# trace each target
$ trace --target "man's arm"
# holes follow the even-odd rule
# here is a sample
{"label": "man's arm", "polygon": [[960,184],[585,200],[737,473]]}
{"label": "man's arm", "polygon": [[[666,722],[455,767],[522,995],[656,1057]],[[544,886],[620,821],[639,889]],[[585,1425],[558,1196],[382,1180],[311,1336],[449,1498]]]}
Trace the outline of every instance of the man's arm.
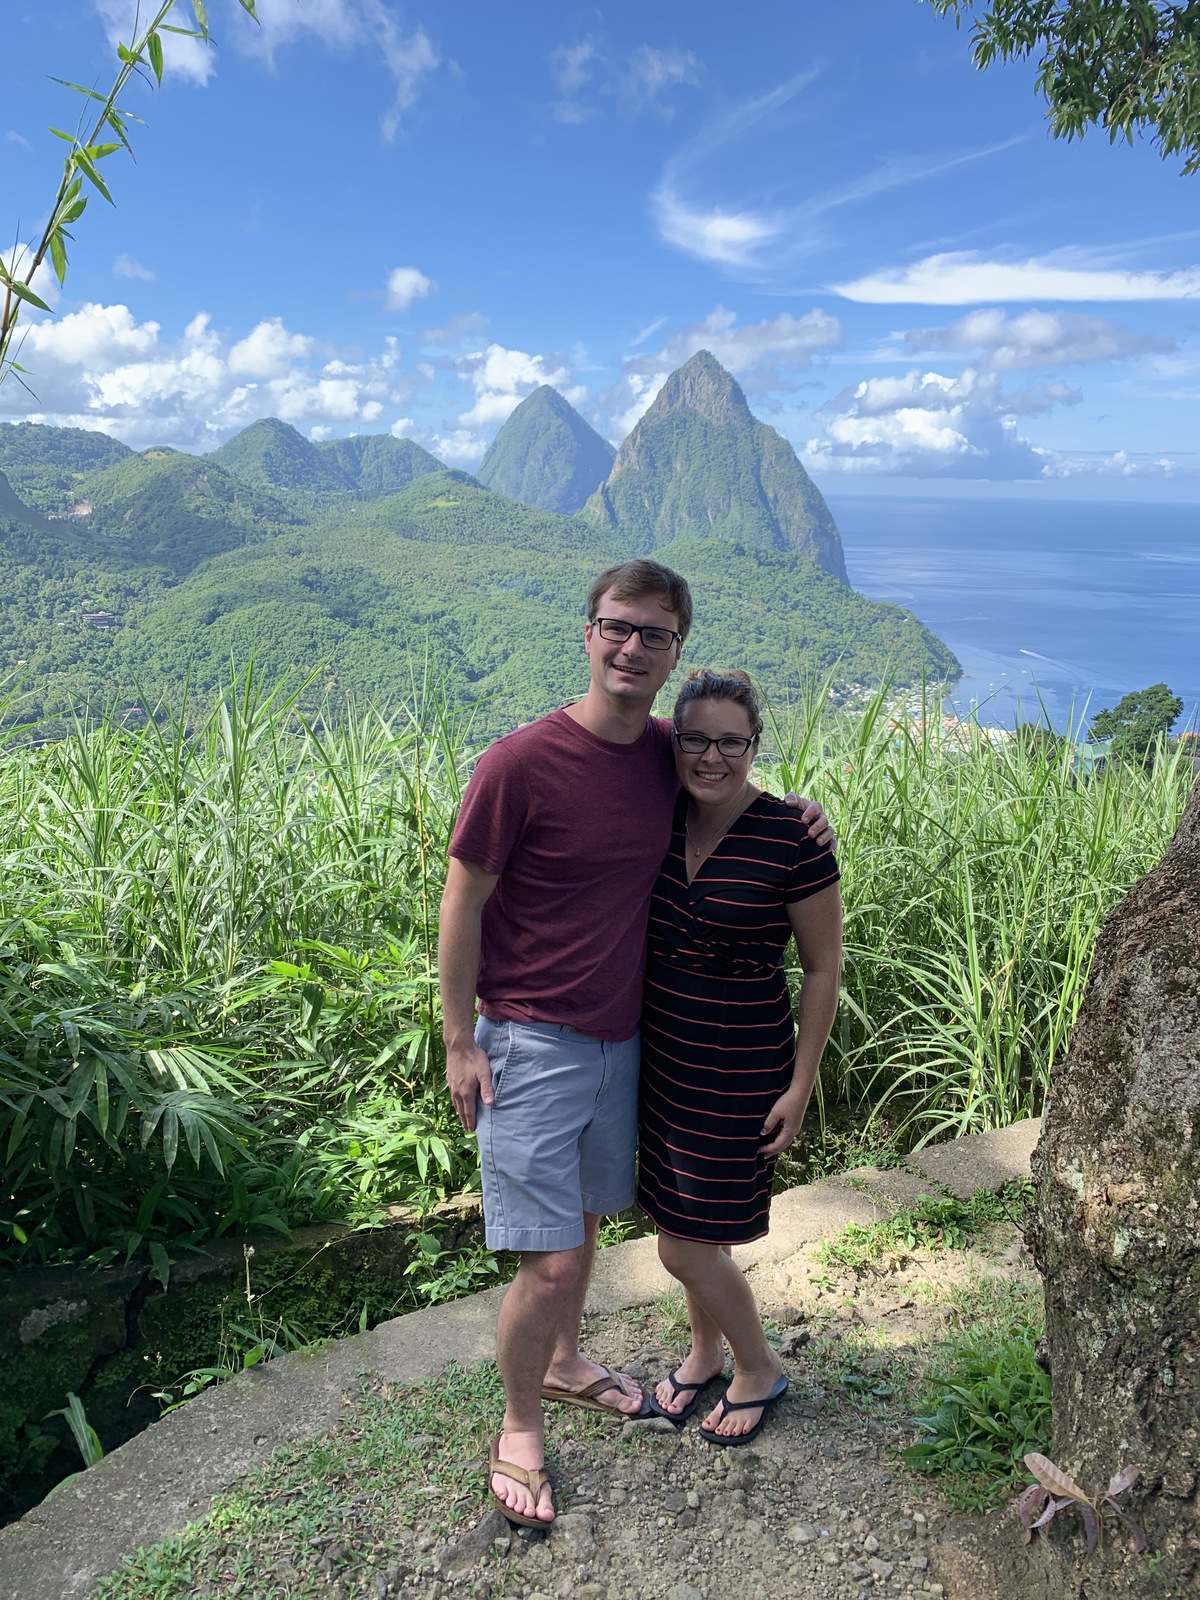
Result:
{"label": "man's arm", "polygon": [[474,1040],[475,1003],[481,947],[481,914],[499,879],[479,867],[451,856],[439,916],[439,974],[446,1055],[446,1077],[454,1105],[465,1131],[475,1129],[478,1100],[490,1106],[493,1095],[489,1060]]}

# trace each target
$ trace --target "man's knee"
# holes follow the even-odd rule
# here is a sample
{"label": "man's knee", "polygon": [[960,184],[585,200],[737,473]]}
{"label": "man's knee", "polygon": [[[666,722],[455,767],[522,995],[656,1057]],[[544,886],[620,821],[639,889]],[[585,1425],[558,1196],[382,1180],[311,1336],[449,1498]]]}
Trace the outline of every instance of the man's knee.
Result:
{"label": "man's knee", "polygon": [[522,1254],[519,1272],[530,1287],[549,1297],[568,1292],[575,1284],[582,1266],[583,1246],[572,1250],[545,1252],[529,1252]]}

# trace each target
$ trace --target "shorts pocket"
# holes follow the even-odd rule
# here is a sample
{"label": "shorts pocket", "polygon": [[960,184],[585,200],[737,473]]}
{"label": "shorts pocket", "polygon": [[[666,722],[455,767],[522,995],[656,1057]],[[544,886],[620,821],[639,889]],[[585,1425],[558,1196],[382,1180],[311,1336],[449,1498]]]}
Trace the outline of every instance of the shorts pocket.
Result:
{"label": "shorts pocket", "polygon": [[514,1052],[514,1030],[510,1021],[488,1023],[489,1030],[481,1044],[488,1056],[491,1068],[493,1096],[492,1110],[498,1109],[502,1097],[504,1084],[509,1076]]}

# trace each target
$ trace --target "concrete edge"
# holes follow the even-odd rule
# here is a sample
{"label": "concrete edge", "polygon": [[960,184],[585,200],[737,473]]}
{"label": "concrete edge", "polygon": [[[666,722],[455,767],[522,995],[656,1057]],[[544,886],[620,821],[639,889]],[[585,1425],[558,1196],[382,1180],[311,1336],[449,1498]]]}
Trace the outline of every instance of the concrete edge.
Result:
{"label": "concrete edge", "polygon": [[[89,1594],[138,1547],[157,1543],[207,1514],[215,1497],[267,1461],[277,1448],[319,1437],[337,1422],[347,1398],[365,1375],[407,1384],[437,1375],[452,1361],[468,1367],[493,1357],[495,1317],[505,1289],[496,1287],[455,1302],[407,1314],[315,1352],[289,1354],[208,1390],[114,1451],[0,1532],[0,1600],[69,1600]],[[920,1193],[948,1189],[962,1197],[1027,1175],[1040,1123],[1032,1118],[995,1133],[974,1135],[916,1154],[897,1175],[871,1168],[787,1191],[773,1201],[771,1235],[735,1252],[743,1267],[783,1260],[856,1222],[867,1226]],[[649,1304],[674,1284],[659,1263],[652,1237],[611,1247],[599,1254],[588,1300],[588,1312],[608,1313]]]}

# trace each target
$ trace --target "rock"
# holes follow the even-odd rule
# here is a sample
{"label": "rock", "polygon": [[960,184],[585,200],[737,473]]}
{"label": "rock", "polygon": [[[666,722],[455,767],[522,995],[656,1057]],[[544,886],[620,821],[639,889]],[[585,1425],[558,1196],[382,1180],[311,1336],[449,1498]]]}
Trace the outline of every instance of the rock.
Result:
{"label": "rock", "polygon": [[869,1568],[874,1577],[883,1582],[890,1578],[895,1570],[894,1564],[888,1561],[876,1558],[872,1558],[868,1563]]}
{"label": "rock", "polygon": [[702,1591],[685,1582],[674,1584],[667,1592],[665,1600],[706,1600]]}
{"label": "rock", "polygon": [[799,1523],[792,1526],[787,1530],[786,1537],[796,1544],[809,1544],[819,1539],[820,1535],[819,1531],[813,1524]]}
{"label": "rock", "polygon": [[779,1353],[783,1358],[793,1357],[801,1349],[810,1342],[810,1334],[808,1329],[797,1329],[784,1335],[781,1339],[779,1345]]}
{"label": "rock", "polygon": [[925,1554],[914,1554],[909,1559],[909,1564],[912,1568],[922,1571],[928,1570],[929,1560]]}
{"label": "rock", "polygon": [[676,1425],[667,1418],[653,1415],[646,1419],[638,1420],[631,1417],[627,1418],[623,1424],[623,1429],[629,1429],[649,1433],[655,1433],[674,1436],[676,1432]]}
{"label": "rock", "polygon": [[880,1542],[873,1534],[869,1534],[864,1538],[862,1548],[868,1556],[876,1555],[880,1548]]}
{"label": "rock", "polygon": [[699,1509],[701,1502],[699,1493],[695,1490],[688,1490],[686,1494],[686,1503],[687,1507],[694,1510]]}
{"label": "rock", "polygon": [[665,1495],[662,1501],[663,1509],[669,1513],[679,1513],[686,1509],[689,1500],[685,1492],[679,1491],[672,1491]]}
{"label": "rock", "polygon": [[493,1507],[476,1525],[445,1544],[435,1555],[435,1571],[451,1579],[460,1576],[482,1561],[496,1541],[510,1538],[510,1525],[499,1508]]}
{"label": "rock", "polygon": [[578,1557],[591,1554],[595,1548],[595,1534],[593,1521],[589,1515],[573,1511],[560,1514],[552,1525],[551,1542],[556,1547],[563,1546],[571,1556]]}
{"label": "rock", "polygon": [[775,1315],[774,1319],[778,1326],[785,1328],[795,1327],[802,1323],[805,1319],[803,1311],[792,1304],[781,1308]]}

